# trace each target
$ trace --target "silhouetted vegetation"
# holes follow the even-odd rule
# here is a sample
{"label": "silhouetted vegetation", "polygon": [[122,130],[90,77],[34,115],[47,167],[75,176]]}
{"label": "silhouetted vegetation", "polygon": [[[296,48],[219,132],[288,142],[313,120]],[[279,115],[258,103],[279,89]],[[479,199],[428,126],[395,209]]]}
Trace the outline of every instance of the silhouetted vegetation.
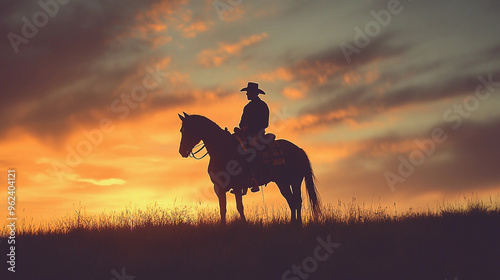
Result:
{"label": "silhouetted vegetation", "polygon": [[[287,217],[288,209],[255,209],[248,217],[248,223],[239,222],[235,212],[226,226],[220,225],[218,211],[214,209],[196,209],[179,206],[168,209],[152,206],[145,210],[128,209],[120,213],[110,213],[98,215],[77,211],[74,216],[48,223],[40,227],[24,224],[17,236],[17,261],[15,279],[117,279],[111,271],[121,272],[124,267],[127,275],[136,276],[135,280],[148,279],[378,279],[497,279],[500,275],[500,201],[482,201],[467,198],[465,202],[444,205],[431,209],[398,213],[395,208],[365,207],[354,200],[348,204],[328,205],[323,208],[322,216],[315,220],[307,216],[302,227],[290,225]],[[317,238],[341,244],[325,260],[313,261],[315,250],[320,244]],[[301,266],[302,275],[293,272],[293,265]],[[291,272],[282,278],[287,269]]]}

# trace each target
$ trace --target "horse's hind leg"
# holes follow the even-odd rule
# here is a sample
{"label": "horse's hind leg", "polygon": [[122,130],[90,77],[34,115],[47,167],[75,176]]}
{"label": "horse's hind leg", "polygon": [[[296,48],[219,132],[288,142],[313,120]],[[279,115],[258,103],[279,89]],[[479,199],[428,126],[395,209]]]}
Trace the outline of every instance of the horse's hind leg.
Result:
{"label": "horse's hind leg", "polygon": [[302,203],[301,188],[302,182],[302,178],[299,180],[294,180],[294,181],[291,186],[292,186],[293,198],[293,203],[297,213],[297,220],[300,225],[302,222],[301,215]]}
{"label": "horse's hind leg", "polygon": [[297,218],[296,214],[296,210],[294,206],[292,191],[291,190],[290,185],[289,183],[281,182],[277,182],[278,187],[281,193],[286,200],[290,208],[291,212],[291,223],[295,223]]}

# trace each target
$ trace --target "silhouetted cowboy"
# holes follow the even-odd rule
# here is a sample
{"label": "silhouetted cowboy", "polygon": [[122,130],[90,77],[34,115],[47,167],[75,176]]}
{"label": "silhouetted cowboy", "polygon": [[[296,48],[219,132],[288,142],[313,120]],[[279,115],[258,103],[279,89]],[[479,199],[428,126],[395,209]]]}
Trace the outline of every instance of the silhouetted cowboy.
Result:
{"label": "silhouetted cowboy", "polygon": [[247,99],[251,101],[244,107],[244,108],[239,127],[244,134],[254,137],[258,135],[259,131],[263,135],[265,134],[265,130],[269,124],[269,109],[266,103],[259,98],[258,94],[265,94],[265,92],[258,88],[258,83],[249,82],[247,87],[240,90],[242,91],[246,91]]}
{"label": "silhouetted cowboy", "polygon": [[[249,82],[247,86],[240,91],[246,91],[247,99],[251,101],[244,107],[243,113],[239,124],[239,128],[235,128],[235,132],[241,140],[247,144],[252,145],[252,142],[256,141],[257,137],[259,134],[264,138],[265,130],[269,124],[269,109],[266,103],[257,96],[260,94],[264,94],[266,93],[259,88],[257,83]],[[255,182],[251,183],[252,187],[252,192],[260,191],[258,186]],[[252,169],[252,166],[255,166],[256,162],[249,162],[249,168]],[[255,175],[253,171],[250,171],[254,180],[255,180]]]}

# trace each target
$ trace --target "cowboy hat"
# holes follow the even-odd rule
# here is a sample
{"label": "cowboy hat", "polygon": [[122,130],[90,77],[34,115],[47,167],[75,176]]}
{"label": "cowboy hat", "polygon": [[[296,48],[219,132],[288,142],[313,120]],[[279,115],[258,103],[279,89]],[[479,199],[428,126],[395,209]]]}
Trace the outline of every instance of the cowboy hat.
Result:
{"label": "cowboy hat", "polygon": [[258,88],[258,84],[253,82],[248,82],[248,83],[247,87],[244,88],[239,91],[256,92],[258,94],[264,94],[265,96],[265,92],[262,90]]}

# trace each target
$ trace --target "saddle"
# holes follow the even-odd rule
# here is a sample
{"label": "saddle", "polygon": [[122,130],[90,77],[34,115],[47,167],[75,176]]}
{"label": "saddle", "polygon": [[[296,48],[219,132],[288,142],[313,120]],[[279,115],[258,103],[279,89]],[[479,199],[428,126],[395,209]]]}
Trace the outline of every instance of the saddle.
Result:
{"label": "saddle", "polygon": [[[275,140],[276,136],[274,134],[270,133],[258,136],[243,138],[241,134],[236,133],[232,135],[238,140],[238,151],[250,172],[248,172],[249,178],[248,177],[249,187],[257,187],[266,184],[270,181],[272,174],[272,167],[273,167],[285,164],[284,154],[279,146],[279,142]],[[242,193],[246,193],[245,189]]]}

